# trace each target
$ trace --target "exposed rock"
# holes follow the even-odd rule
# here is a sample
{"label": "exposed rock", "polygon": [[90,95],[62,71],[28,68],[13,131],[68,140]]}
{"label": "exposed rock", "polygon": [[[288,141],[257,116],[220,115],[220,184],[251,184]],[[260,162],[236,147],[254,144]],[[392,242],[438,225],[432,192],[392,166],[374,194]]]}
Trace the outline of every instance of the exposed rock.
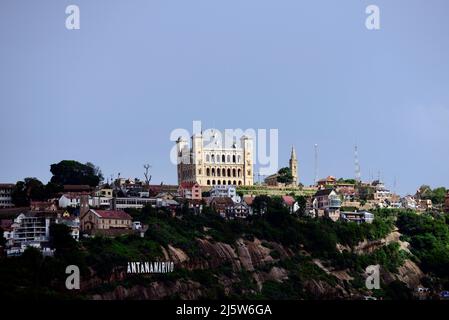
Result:
{"label": "exposed rock", "polygon": [[272,263],[274,260],[270,255],[271,249],[267,248],[263,246],[260,240],[256,239],[252,242],[248,241],[244,241],[243,239],[239,239],[236,244],[239,258],[241,263],[245,270],[250,271],[254,271],[256,267],[262,266],[268,263]]}
{"label": "exposed rock", "polygon": [[288,274],[286,270],[282,268],[277,267],[273,267],[268,274],[268,280],[271,280],[281,282],[284,280],[288,279]]}
{"label": "exposed rock", "polygon": [[230,263],[234,271],[241,271],[241,264],[239,259],[232,246],[228,244],[219,242],[213,243],[208,240],[202,239],[198,239],[199,244],[201,249],[204,253],[207,258],[208,263],[210,268],[215,268],[226,263]]}
{"label": "exposed rock", "polygon": [[178,248],[174,248],[173,246],[169,245],[168,246],[169,254],[172,261],[174,261],[175,264],[182,263],[189,261],[189,258],[185,252]]}
{"label": "exposed rock", "polygon": [[421,280],[424,276],[424,274],[421,270],[414,262],[409,259],[407,259],[402,266],[398,268],[398,273],[396,276],[397,279],[405,283],[406,283],[409,288],[413,289],[419,286]]}
{"label": "exposed rock", "polygon": [[314,280],[309,280],[305,281],[304,286],[306,290],[314,299],[321,300],[328,300],[341,299],[349,294],[341,285],[332,286],[326,282],[320,280],[316,280],[312,279]]}
{"label": "exposed rock", "polygon": [[[231,266],[232,272],[217,273],[217,281],[223,288],[226,295],[232,294],[236,284],[244,292],[253,292],[255,288],[241,288],[240,281],[238,274],[243,271],[248,272],[256,285],[256,290],[262,290],[264,282],[269,281],[283,282],[289,278],[288,271],[276,265],[277,262],[293,256],[294,252],[290,249],[284,248],[281,244],[253,239],[254,240],[238,239],[234,245],[204,239],[197,239],[200,255],[190,256],[182,250],[171,245],[161,247],[164,258],[175,262],[175,269],[200,270],[212,270],[225,266]],[[103,299],[107,300],[118,299],[162,299],[170,297],[178,297],[182,299],[198,299],[204,296],[206,289],[200,283],[185,279],[180,279],[175,281],[154,281],[147,285],[137,285],[130,287],[118,286],[110,292],[92,295],[92,299]],[[353,279],[346,270],[335,270],[330,266],[317,259],[312,259],[313,263],[326,273],[335,277],[336,284],[330,284],[323,280],[311,279],[304,281],[304,289],[311,298],[318,299],[351,299],[362,295],[360,290],[353,288],[349,282]],[[410,260],[406,260],[403,266],[399,268],[398,273],[394,274],[381,270],[382,282],[388,283],[394,280],[401,280],[411,288],[418,286],[423,274],[417,265]],[[366,254],[392,242],[399,242],[402,248],[407,249],[408,244],[399,240],[400,234],[395,230],[384,239],[373,241],[364,241],[351,248],[347,246],[337,245],[337,249],[341,251],[345,250],[359,254]],[[96,275],[92,273],[89,280],[83,282],[83,289],[86,293],[105,282]],[[127,277],[126,270],[115,269],[108,280],[112,283],[119,282]],[[273,251],[278,252],[275,260],[271,255]],[[305,256],[310,256],[306,251],[302,250]]]}
{"label": "exposed rock", "polygon": [[400,240],[401,234],[395,229],[389,234],[384,238],[376,240],[365,240],[359,243],[352,248],[347,245],[337,244],[336,248],[340,252],[346,251],[354,253],[359,255],[362,254],[367,254],[371,253],[380,248],[391,243],[395,242],[399,243],[401,249],[409,253],[410,253],[409,247],[409,243]]}

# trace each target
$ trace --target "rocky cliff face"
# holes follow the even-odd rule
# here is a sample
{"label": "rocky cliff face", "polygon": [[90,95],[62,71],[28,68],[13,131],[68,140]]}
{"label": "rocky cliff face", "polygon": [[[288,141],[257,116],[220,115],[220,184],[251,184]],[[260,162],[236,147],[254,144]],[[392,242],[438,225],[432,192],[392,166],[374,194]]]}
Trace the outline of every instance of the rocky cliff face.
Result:
{"label": "rocky cliff face", "polygon": [[[217,276],[216,282],[222,286],[226,295],[233,294],[233,285],[241,281],[237,275],[243,272],[249,275],[255,284],[255,288],[247,288],[248,292],[256,293],[260,291],[266,281],[284,282],[289,280],[289,272],[281,267],[278,262],[294,256],[294,252],[277,243],[262,241],[258,239],[250,240],[239,239],[232,245],[207,239],[197,239],[201,254],[196,257],[189,256],[182,250],[170,245],[166,248],[162,248],[164,259],[174,261],[176,270],[217,270],[227,265],[233,274],[221,275]],[[161,299],[173,297],[178,297],[182,299],[197,299],[203,297],[206,288],[198,282],[188,279],[181,279],[169,281],[164,281],[160,279],[144,285],[136,285],[129,287],[119,285],[107,292],[92,294],[92,299]],[[363,295],[348,284],[353,278],[348,270],[337,270],[323,264],[319,259],[312,259],[313,263],[336,281],[332,285],[320,279],[311,279],[304,282],[304,288],[313,299],[348,299],[359,298]],[[411,288],[418,286],[423,274],[417,265],[410,260],[406,260],[404,265],[400,267],[397,274],[393,274],[383,271],[382,280],[389,282],[395,280],[401,280]],[[338,250],[346,250],[358,254],[369,253],[389,243],[396,241],[400,243],[401,247],[408,251],[407,244],[399,241],[399,232],[395,231],[384,239],[373,241],[364,241],[352,248],[348,247],[338,246]],[[127,277],[126,273],[120,271],[111,276],[111,281],[120,281]],[[94,287],[100,281],[93,276],[89,287]],[[302,250],[303,254],[308,254]]]}
{"label": "rocky cliff face", "polygon": [[[191,271],[196,270],[214,270],[223,266],[231,266],[233,272],[238,273],[244,271],[248,272],[257,285],[259,291],[262,287],[263,283],[268,280],[277,281],[282,281],[288,278],[287,271],[274,265],[278,259],[284,259],[293,255],[291,251],[276,243],[266,242],[262,243],[258,238],[251,241],[240,239],[233,246],[220,242],[216,242],[206,239],[197,239],[201,253],[200,257],[190,257],[182,250],[170,245],[166,248],[162,248],[164,259],[175,262],[175,269],[179,270],[183,269]],[[109,292],[91,295],[93,299],[162,299],[175,296],[184,299],[196,299],[202,296],[203,289],[200,284],[194,281],[184,281],[178,280],[173,282],[169,281],[167,283],[159,281],[152,282],[147,286],[140,285],[129,288],[120,285]],[[224,287],[225,293],[231,293],[231,287],[237,281],[229,277],[221,276],[217,281]],[[126,279],[126,273],[122,271],[115,271],[108,282],[119,281]],[[102,281],[96,277],[92,277],[89,282],[85,285],[85,289],[92,289]],[[280,254],[276,260],[270,254],[274,249]],[[265,271],[255,270],[268,266]]]}

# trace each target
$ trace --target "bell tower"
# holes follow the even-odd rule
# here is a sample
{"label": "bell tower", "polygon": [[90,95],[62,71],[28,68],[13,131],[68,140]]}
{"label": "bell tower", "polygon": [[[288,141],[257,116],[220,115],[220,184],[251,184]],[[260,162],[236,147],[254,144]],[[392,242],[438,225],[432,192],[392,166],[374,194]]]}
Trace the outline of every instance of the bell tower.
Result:
{"label": "bell tower", "polygon": [[253,142],[251,137],[243,136],[242,136],[240,140],[241,147],[243,150],[243,171],[244,185],[253,185]]}
{"label": "bell tower", "polygon": [[298,184],[298,175],[297,160],[296,153],[294,148],[292,145],[291,156],[289,161],[289,165],[293,178],[292,184],[295,186],[299,185]]}

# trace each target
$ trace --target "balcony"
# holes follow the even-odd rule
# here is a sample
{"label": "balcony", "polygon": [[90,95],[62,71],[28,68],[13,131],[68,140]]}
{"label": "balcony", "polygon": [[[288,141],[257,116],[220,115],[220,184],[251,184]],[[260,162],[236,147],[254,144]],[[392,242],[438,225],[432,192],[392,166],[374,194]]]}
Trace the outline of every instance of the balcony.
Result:
{"label": "balcony", "polygon": [[329,202],[329,207],[332,208],[340,208],[341,206],[341,200],[339,199],[330,199]]}

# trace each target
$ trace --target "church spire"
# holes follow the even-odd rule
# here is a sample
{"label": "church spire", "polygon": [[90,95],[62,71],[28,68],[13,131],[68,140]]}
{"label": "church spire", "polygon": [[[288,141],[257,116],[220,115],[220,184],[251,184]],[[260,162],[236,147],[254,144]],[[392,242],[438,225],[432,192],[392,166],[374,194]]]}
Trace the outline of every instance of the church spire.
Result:
{"label": "church spire", "polygon": [[297,161],[296,152],[294,146],[292,146],[291,153],[291,155],[289,163],[290,168],[293,178],[292,184],[295,186],[298,185],[298,176]]}
{"label": "church spire", "polygon": [[297,158],[296,159],[296,154],[294,146],[292,146],[291,153],[291,159],[292,159],[296,160]]}

